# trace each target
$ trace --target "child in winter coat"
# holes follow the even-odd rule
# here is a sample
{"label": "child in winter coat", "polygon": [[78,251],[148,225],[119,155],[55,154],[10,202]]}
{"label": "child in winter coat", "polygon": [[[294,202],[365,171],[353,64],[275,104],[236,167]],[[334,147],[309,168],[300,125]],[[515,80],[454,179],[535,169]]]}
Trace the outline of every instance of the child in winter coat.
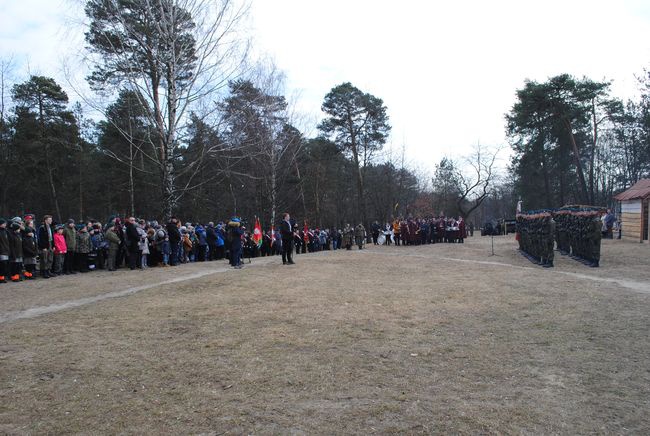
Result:
{"label": "child in winter coat", "polygon": [[10,251],[9,238],[9,234],[6,228],[7,224],[5,219],[0,218],[0,283],[6,283],[6,278],[9,274],[9,261]]}
{"label": "child in winter coat", "polygon": [[36,267],[38,251],[36,236],[36,231],[34,227],[32,215],[25,215],[25,225],[22,233],[23,255],[23,262],[25,270],[24,275],[26,279],[35,279],[34,273],[36,272]]}
{"label": "child in winter coat", "polygon": [[79,256],[79,262],[80,272],[84,273],[89,271],[88,264],[88,258],[91,251],[92,247],[91,239],[86,226],[82,226],[76,236],[76,246],[77,252]]}
{"label": "child in winter coat", "polygon": [[22,223],[17,221],[12,221],[9,236],[10,251],[11,275],[11,281],[14,282],[22,281],[23,279],[21,275],[23,267],[23,255],[21,231],[22,229]]}
{"label": "child in winter coat", "polygon": [[162,256],[162,262],[161,266],[165,267],[169,266],[169,262],[171,253],[171,247],[167,233],[163,227],[157,229],[155,236],[155,242],[158,250]]}
{"label": "child in winter coat", "polygon": [[183,256],[182,263],[187,263],[191,260],[189,256],[192,250],[193,244],[191,240],[189,232],[188,233],[186,229],[184,232],[182,228],[181,230],[182,236],[182,240]]}
{"label": "child in winter coat", "polygon": [[146,269],[148,266],[148,255],[150,254],[149,241],[146,233],[142,225],[137,227],[138,233],[140,235],[140,239],[138,242],[138,249],[141,254],[141,269]]}
{"label": "child in winter coat", "polygon": [[63,274],[63,267],[65,260],[67,249],[66,239],[64,233],[64,225],[57,225],[55,229],[55,233],[53,237],[54,245],[54,273],[58,275]]}

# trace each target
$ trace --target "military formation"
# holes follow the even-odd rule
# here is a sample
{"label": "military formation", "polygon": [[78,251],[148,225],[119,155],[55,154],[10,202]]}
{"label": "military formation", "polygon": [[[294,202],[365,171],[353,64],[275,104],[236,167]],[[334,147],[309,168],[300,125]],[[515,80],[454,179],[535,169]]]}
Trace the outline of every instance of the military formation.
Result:
{"label": "military formation", "polygon": [[519,243],[519,249],[521,253],[533,262],[545,267],[553,267],[554,251],[555,222],[550,211],[533,211],[525,213],[521,213],[517,215],[516,219],[517,239]]}
{"label": "military formation", "polygon": [[587,206],[566,206],[561,209],[532,211],[518,214],[516,219],[517,231],[517,237],[521,253],[533,262],[546,267],[553,267],[555,243],[561,255],[566,255],[591,267],[598,267],[600,262],[600,250],[602,234],[602,223],[601,216],[603,212],[602,208]]}
{"label": "military formation", "polygon": [[602,233],[602,223],[601,216],[603,212],[602,208],[579,206],[567,206],[552,212],[556,223],[556,230],[555,237],[557,244],[558,251],[563,255],[567,255],[574,259],[582,262],[591,267],[598,267],[600,260],[600,253]]}

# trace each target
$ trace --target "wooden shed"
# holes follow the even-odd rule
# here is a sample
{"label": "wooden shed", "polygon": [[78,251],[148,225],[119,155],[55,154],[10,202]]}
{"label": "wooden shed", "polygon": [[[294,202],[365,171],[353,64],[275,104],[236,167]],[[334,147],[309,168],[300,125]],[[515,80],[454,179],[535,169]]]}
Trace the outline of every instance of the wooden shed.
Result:
{"label": "wooden shed", "polygon": [[614,199],[620,202],[620,215],[619,220],[622,226],[622,239],[644,242],[648,242],[649,215],[648,213],[650,197],[650,179],[642,179],[627,190],[615,196]]}

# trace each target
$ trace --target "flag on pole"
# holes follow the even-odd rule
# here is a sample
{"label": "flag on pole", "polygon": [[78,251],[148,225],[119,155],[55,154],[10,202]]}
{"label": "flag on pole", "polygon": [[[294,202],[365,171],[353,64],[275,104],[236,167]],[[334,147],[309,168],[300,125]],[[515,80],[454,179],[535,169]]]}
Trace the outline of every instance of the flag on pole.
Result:
{"label": "flag on pole", "polygon": [[253,235],[253,242],[259,247],[261,247],[262,243],[262,231],[261,226],[259,220],[256,216],[256,220]]}
{"label": "flag on pole", "polygon": [[304,238],[305,243],[309,243],[309,230],[306,221],[304,223],[304,228],[303,230],[304,234],[303,238]]}

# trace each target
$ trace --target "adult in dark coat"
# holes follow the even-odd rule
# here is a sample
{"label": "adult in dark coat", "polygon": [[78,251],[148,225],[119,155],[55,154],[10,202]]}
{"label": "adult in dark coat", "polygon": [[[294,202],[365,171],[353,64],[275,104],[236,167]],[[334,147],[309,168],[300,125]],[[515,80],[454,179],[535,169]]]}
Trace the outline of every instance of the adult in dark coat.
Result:
{"label": "adult in dark coat", "polygon": [[180,262],[179,253],[179,249],[180,245],[181,237],[180,231],[178,227],[178,220],[173,216],[170,221],[166,226],[167,231],[170,245],[171,248],[170,265],[175,266]]}
{"label": "adult in dark coat", "polygon": [[282,260],[284,265],[290,264],[294,264],[292,257],[293,252],[293,248],[294,230],[292,222],[291,222],[289,213],[284,213],[283,220],[280,224],[280,229],[282,240]]}
{"label": "adult in dark coat", "polygon": [[410,239],[409,228],[408,224],[405,220],[400,223],[400,234],[402,245],[406,245],[410,243]]}
{"label": "adult in dark coat", "polygon": [[42,278],[50,278],[51,276],[50,271],[52,267],[53,259],[53,231],[51,226],[52,224],[52,216],[48,215],[44,215],[43,223],[38,230],[38,245],[40,257],[40,270]]}
{"label": "adult in dark coat", "polygon": [[36,238],[36,231],[33,227],[33,223],[31,220],[27,220],[22,235],[23,252],[24,258],[25,276],[29,279],[33,279],[36,265],[36,258],[38,255],[38,250]]}
{"label": "adult in dark coat", "polygon": [[206,234],[206,239],[208,246],[208,260],[213,261],[217,259],[217,231],[213,222],[209,222],[205,230]]}
{"label": "adult in dark coat", "polygon": [[371,227],[372,231],[372,235],[373,243],[374,245],[378,245],[378,239],[380,231],[380,226],[377,220],[372,225]]}
{"label": "adult in dark coat", "polygon": [[10,267],[11,281],[16,282],[24,280],[20,277],[23,269],[23,253],[21,231],[23,226],[18,222],[12,222],[8,233],[10,249]]}
{"label": "adult in dark coat", "polygon": [[233,218],[228,224],[229,239],[230,245],[230,265],[237,269],[242,268],[241,260],[243,247],[242,244],[242,235],[245,233],[238,218]]}
{"label": "adult in dark coat", "polygon": [[464,243],[464,239],[466,238],[466,224],[463,218],[459,216],[458,227],[459,228],[458,235],[459,241],[460,243]]}
{"label": "adult in dark coat", "polygon": [[139,248],[138,243],[140,239],[140,235],[136,227],[135,221],[135,217],[131,217],[127,220],[126,227],[126,237],[125,239],[127,244],[128,256],[129,267],[132,271],[136,268],[139,255]]}

